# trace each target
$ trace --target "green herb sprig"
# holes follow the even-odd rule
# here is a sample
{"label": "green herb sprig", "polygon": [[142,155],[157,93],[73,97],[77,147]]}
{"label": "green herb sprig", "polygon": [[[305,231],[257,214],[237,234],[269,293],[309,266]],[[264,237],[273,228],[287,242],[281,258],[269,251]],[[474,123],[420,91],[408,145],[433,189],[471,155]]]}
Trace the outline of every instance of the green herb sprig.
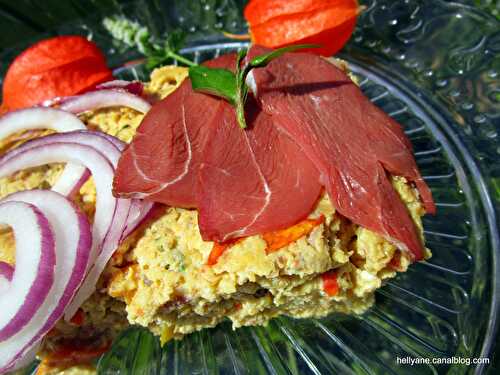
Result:
{"label": "green herb sprig", "polygon": [[246,129],[245,106],[249,89],[246,83],[247,76],[252,69],[264,67],[276,58],[285,53],[307,48],[316,48],[320,46],[312,44],[294,45],[274,50],[268,53],[254,57],[250,61],[243,63],[248,51],[244,50],[239,52],[234,73],[227,69],[211,68],[197,64],[183,56],[179,52],[184,42],[184,33],[177,31],[170,32],[163,43],[155,42],[150,33],[148,28],[123,16],[108,17],[103,20],[103,25],[116,41],[120,42],[128,47],[135,47],[147,57],[146,68],[151,69],[174,60],[189,67],[189,75],[193,90],[222,98],[230,103],[235,107],[237,122],[242,129]]}
{"label": "green herb sprig", "polygon": [[257,68],[264,67],[270,63],[271,61],[285,53],[307,48],[317,48],[317,45],[307,44],[302,45],[294,45],[274,50],[266,54],[260,55],[253,58],[245,64],[242,63],[247,54],[247,50],[239,51],[237,59],[235,73],[231,72],[230,70],[217,68],[210,68],[203,66],[196,65],[189,68],[189,75],[193,90],[220,97],[228,101],[235,107],[237,120],[239,125],[242,129],[246,129],[245,110],[245,105],[248,95],[249,88],[246,83],[246,79],[251,70]]}
{"label": "green herb sprig", "polygon": [[104,28],[110,33],[114,40],[126,47],[136,48],[141,53],[146,56],[146,65],[148,69],[152,69],[158,66],[175,61],[188,66],[195,66],[195,63],[181,55],[179,51],[184,44],[185,34],[178,30],[173,30],[168,34],[163,42],[157,42],[151,35],[148,28],[124,16],[104,17],[103,24]]}

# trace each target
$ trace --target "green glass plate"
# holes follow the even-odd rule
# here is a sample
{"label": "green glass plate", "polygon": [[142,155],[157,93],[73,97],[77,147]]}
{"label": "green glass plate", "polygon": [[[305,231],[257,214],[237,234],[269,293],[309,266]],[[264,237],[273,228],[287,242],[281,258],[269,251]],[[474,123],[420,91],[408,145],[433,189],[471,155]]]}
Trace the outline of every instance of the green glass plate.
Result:
{"label": "green glass plate", "polygon": [[[467,5],[439,0],[368,0],[352,40],[341,54],[358,77],[363,91],[376,104],[402,124],[414,147],[418,164],[435,197],[438,214],[424,218],[426,237],[434,255],[429,261],[413,265],[408,272],[388,282],[377,293],[377,304],[363,316],[332,315],[323,319],[294,320],[286,317],[275,319],[266,327],[248,327],[233,331],[228,323],[189,336],[160,348],[158,340],[144,329],[132,327],[117,339],[111,351],[98,361],[99,374],[445,374],[468,374],[495,373],[487,363],[472,363],[473,358],[492,358],[496,339],[499,296],[499,238],[496,217],[500,212],[500,149],[498,138],[500,130],[500,24],[495,18]],[[0,15],[23,30],[23,38],[15,34],[0,35],[2,71],[22,47],[37,39],[53,34],[83,34],[96,41],[105,52],[118,77],[129,79],[147,79],[149,73],[142,63],[122,65],[141,57],[135,49],[111,37],[101,24],[105,16],[124,15],[147,27],[152,35],[160,39],[178,27],[188,34],[186,54],[198,61],[243,48],[245,44],[224,39],[220,31],[245,32],[245,24],[241,16],[244,2],[231,0],[184,1],[180,0],[104,1],[48,1],[43,6],[28,0],[16,1],[16,5],[0,0]],[[398,363],[397,357],[429,358],[431,363],[411,366]]]}

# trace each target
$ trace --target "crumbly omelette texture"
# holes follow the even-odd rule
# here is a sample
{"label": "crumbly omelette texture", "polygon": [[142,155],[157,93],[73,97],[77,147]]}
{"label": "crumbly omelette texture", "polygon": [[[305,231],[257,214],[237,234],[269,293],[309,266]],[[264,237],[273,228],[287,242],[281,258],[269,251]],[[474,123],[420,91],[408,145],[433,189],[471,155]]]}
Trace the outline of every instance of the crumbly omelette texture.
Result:
{"label": "crumbly omelette texture", "polygon": [[[202,240],[198,228],[196,210],[160,207],[150,220],[142,225],[122,243],[108,264],[95,293],[82,307],[71,322],[60,321],[46,338],[41,352],[43,374],[92,372],[88,365],[78,366],[79,358],[77,354],[71,357],[72,362],[57,360],[57,352],[68,345],[83,353],[89,347],[106,347],[121,330],[130,324],[137,324],[148,328],[160,338],[162,344],[172,339],[178,339],[194,331],[213,326],[228,318],[235,327],[266,324],[273,317],[284,314],[295,318],[318,317],[334,312],[359,314],[365,311],[374,303],[374,291],[382,286],[383,280],[395,276],[397,271],[404,272],[410,263],[409,257],[379,235],[352,223],[337,213],[325,194],[309,217],[317,224],[303,236],[284,246],[272,244],[266,235],[251,236],[228,246],[212,265],[208,261],[215,244]],[[130,143],[144,115],[127,108],[111,108],[83,114],[79,117],[89,128],[103,131]],[[57,179],[64,165],[51,165],[23,171],[9,177],[0,179],[0,198],[22,189],[49,188]],[[148,95],[165,98],[188,76],[185,68],[169,66],[154,70],[144,89]],[[402,177],[393,177],[392,182],[408,209],[423,240],[421,216],[426,212],[415,188]],[[92,218],[95,207],[95,189],[91,178],[81,189],[76,198],[78,205]],[[10,229],[0,229],[0,260],[15,264],[15,242]],[[0,143],[0,153],[31,138],[49,133],[37,131],[18,134]],[[334,288],[324,286],[329,282]]]}

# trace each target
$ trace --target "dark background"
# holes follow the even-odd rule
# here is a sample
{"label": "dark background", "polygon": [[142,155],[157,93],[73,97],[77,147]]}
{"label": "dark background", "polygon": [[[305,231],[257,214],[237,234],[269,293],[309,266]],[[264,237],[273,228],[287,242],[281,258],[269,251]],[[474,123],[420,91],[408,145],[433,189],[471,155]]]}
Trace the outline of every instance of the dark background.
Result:
{"label": "dark background", "polygon": [[[36,38],[39,34],[55,28],[63,23],[71,22],[82,17],[87,17],[103,9],[115,7],[119,4],[130,2],[130,0],[68,0],[64,1],[56,0],[48,0],[42,1],[38,0],[0,0],[0,24],[1,28],[0,39],[0,51],[10,47],[31,38]],[[498,18],[500,15],[500,2],[497,0],[458,0],[457,2],[476,6],[494,15]]]}

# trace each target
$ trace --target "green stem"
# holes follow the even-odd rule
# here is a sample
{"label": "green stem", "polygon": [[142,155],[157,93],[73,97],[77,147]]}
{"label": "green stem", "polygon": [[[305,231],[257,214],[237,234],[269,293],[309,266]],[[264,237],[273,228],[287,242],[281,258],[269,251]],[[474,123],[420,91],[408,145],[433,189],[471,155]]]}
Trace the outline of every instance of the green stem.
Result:
{"label": "green stem", "polygon": [[172,51],[167,51],[167,56],[176,60],[188,66],[196,66],[199,65],[190,60]]}
{"label": "green stem", "polygon": [[241,129],[245,129],[246,127],[245,110],[245,106],[246,98],[238,98],[240,99],[236,101],[236,110],[237,120],[238,124]]}
{"label": "green stem", "polygon": [[230,70],[202,67],[194,68],[195,64],[181,56],[168,51],[167,56],[174,58],[190,66],[190,73],[191,83],[193,90],[208,93],[223,98],[228,101],[235,107],[236,113],[236,117],[238,124],[242,129],[246,129],[245,110],[245,104],[247,99],[249,87],[246,84],[246,78],[252,69],[266,66],[269,62],[285,53],[305,48],[314,48],[319,46],[309,44],[305,45],[295,45],[282,48],[255,57],[241,66],[243,61],[248,51],[244,49],[238,53],[234,75]]}

